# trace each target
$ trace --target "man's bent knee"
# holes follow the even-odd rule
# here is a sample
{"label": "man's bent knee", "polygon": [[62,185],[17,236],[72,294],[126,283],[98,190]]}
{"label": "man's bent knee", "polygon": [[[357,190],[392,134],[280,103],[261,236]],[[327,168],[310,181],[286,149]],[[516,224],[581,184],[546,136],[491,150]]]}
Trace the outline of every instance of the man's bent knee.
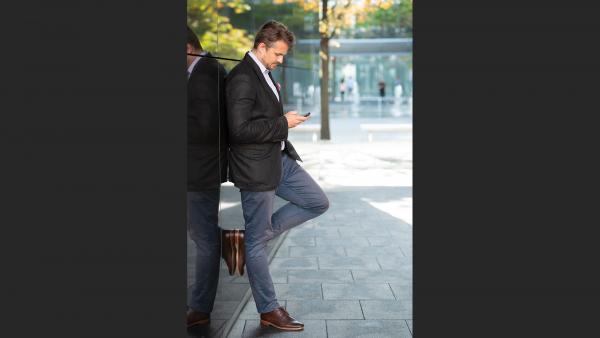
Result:
{"label": "man's bent knee", "polygon": [[311,209],[320,214],[322,214],[326,212],[329,208],[329,201],[327,197],[326,196],[322,196],[324,197],[320,200],[318,205]]}

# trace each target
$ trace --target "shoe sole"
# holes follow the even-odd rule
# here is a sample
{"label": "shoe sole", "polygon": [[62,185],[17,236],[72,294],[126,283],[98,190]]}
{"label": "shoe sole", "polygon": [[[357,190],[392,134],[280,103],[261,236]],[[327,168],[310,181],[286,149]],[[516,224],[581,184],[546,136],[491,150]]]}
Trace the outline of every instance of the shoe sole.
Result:
{"label": "shoe sole", "polygon": [[260,323],[262,326],[266,326],[266,327],[270,326],[278,329],[284,331],[301,331],[305,328],[304,327],[284,328],[267,321],[261,320]]}

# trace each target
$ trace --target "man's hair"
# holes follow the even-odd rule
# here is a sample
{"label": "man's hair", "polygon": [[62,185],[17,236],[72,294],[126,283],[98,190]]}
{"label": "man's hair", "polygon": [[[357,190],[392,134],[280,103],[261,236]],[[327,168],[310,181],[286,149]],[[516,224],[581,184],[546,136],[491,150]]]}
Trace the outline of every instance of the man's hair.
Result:
{"label": "man's hair", "polygon": [[263,24],[259,31],[257,33],[255,37],[254,44],[253,48],[257,48],[261,42],[266,44],[266,46],[270,48],[277,41],[282,41],[287,44],[289,49],[293,47],[295,40],[294,34],[290,31],[289,31],[285,25],[279,22],[271,20]]}
{"label": "man's hair", "polygon": [[194,32],[188,25],[187,27],[187,43],[189,44],[197,50],[198,50],[202,51],[203,49],[196,34]]}

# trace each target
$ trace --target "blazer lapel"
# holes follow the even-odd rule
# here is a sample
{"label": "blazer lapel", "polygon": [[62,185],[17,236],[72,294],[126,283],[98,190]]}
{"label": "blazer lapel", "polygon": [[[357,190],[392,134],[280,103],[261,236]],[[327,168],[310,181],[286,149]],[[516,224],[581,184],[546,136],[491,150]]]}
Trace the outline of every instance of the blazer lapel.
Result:
{"label": "blazer lapel", "polygon": [[[267,82],[259,67],[253,59],[246,53],[245,58],[244,56],[244,61],[249,63],[254,71],[259,80],[262,84],[264,89],[268,92],[271,98],[280,108],[281,112],[283,111],[283,107],[282,104],[270,87]],[[281,97],[277,88],[276,84],[274,84],[278,93]]]}

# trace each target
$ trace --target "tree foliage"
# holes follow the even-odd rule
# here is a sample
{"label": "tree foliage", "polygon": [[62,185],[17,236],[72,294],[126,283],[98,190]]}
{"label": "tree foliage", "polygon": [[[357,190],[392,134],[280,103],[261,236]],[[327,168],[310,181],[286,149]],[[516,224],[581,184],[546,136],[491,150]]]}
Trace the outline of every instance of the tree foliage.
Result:
{"label": "tree foliage", "polygon": [[[187,22],[191,29],[197,34],[204,49],[216,55],[232,58],[241,58],[251,45],[253,41],[253,36],[249,35],[246,30],[237,28],[232,25],[229,17],[223,14],[224,8],[230,8],[235,13],[242,13],[250,10],[252,8],[243,0],[188,0],[187,5]],[[229,70],[236,62],[227,61],[222,62]]]}
{"label": "tree foliage", "polygon": [[369,38],[372,37],[412,37],[413,25],[413,0],[394,0],[384,4],[368,15],[364,21],[358,22],[353,36]]}

